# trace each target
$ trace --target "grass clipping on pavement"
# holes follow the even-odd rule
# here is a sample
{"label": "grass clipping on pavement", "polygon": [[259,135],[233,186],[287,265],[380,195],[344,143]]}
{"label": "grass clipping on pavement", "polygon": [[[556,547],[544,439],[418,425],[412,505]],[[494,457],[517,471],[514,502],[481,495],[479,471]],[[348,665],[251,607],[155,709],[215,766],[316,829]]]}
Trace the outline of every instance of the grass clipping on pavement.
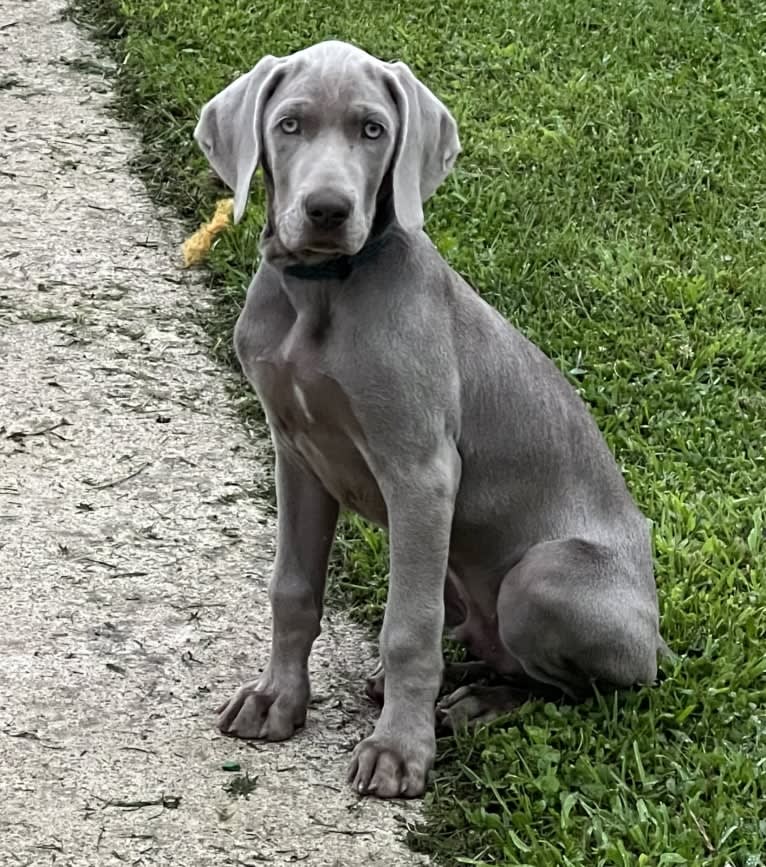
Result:
{"label": "grass clipping on pavement", "polygon": [[[705,2],[492,0],[283,2],[156,0],[81,0],[78,14],[95,23],[120,60],[118,84],[122,111],[141,125],[145,143],[139,166],[159,200],[173,204],[192,227],[208,219],[224,191],[215,187],[191,136],[201,104],[265,53],[285,54],[327,37],[346,39],[386,59],[404,59],[449,106],[459,123],[464,150],[456,171],[427,207],[429,233],[448,260],[515,324],[550,355],[588,401],[642,509],[653,522],[664,637],[681,658],[666,665],[657,688],[595,699],[578,707],[530,704],[505,723],[441,742],[435,776],[426,803],[426,824],[412,841],[446,865],[763,865],[766,857],[766,392],[766,14],[760,2]],[[218,239],[209,260],[216,311],[206,319],[214,351],[231,361],[231,329],[257,261],[257,238],[263,218],[263,192],[256,180],[247,220]],[[374,624],[385,600],[386,544],[383,534],[355,520],[345,521],[335,584],[359,616]],[[251,416],[258,410],[245,389],[240,398]]]}

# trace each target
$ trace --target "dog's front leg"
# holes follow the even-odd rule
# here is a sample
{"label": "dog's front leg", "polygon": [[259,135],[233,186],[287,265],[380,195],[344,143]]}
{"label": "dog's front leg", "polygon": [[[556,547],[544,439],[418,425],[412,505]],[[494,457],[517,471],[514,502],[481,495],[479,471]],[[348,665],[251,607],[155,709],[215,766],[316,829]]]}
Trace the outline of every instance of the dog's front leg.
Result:
{"label": "dog's front leg", "polygon": [[261,677],[242,686],[230,701],[220,709],[219,728],[224,733],[247,738],[261,738],[274,741],[288,738],[304,723],[310,694],[308,659],[313,642],[319,634],[328,561],[338,515],[338,504],[325,490],[316,478],[301,467],[277,445],[276,450],[276,476],[278,519],[277,551],[269,591],[273,617],[271,658]]}
{"label": "dog's front leg", "polygon": [[423,464],[396,467],[396,477],[381,485],[387,505],[391,556],[391,572],[386,610],[380,638],[381,659],[385,672],[384,705],[373,734],[357,745],[348,776],[357,792],[383,797],[417,797],[423,793],[427,775],[435,755],[434,707],[439,689],[443,664],[441,643],[444,620],[444,586],[447,570],[451,526],[460,474],[460,460],[454,445],[449,443]]}

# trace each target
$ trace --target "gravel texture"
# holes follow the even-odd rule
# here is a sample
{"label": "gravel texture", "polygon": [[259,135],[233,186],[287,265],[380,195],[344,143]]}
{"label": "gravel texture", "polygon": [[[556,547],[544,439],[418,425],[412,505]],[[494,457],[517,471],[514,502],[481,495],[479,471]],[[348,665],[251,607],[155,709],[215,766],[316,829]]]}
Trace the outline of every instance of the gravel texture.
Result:
{"label": "gravel texture", "polygon": [[[266,590],[274,536],[274,515],[260,496],[269,461],[263,442],[240,423],[225,386],[230,373],[211,363],[192,315],[206,300],[203,281],[177,267],[182,230],[168,213],[158,213],[128,165],[137,147],[135,134],[110,116],[108,64],[65,17],[56,0],[2,0],[0,7],[0,692],[0,863],[7,865],[245,865],[250,864],[397,865],[426,863],[402,844],[403,823],[417,819],[417,805],[357,799],[344,782],[350,747],[371,729],[373,712],[362,699],[364,673],[373,665],[373,650],[353,624],[330,611],[311,662],[315,696],[306,729],[287,744],[269,745],[231,741],[215,732],[213,708],[266,661],[271,623]],[[223,770],[228,761],[238,763],[240,772]]]}

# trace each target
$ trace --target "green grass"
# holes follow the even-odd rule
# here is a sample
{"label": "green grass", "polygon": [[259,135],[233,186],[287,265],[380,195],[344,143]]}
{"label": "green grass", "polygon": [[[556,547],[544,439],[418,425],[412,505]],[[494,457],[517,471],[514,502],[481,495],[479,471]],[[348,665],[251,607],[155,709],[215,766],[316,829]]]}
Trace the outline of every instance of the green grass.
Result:
{"label": "green grass", "polygon": [[[201,103],[265,53],[286,53],[324,37],[344,37],[385,58],[404,58],[456,113],[465,149],[457,170],[428,207],[428,230],[450,262],[556,361],[588,401],[653,527],[664,634],[681,659],[665,666],[659,687],[570,707],[534,703],[505,723],[441,742],[434,784],[426,802],[426,823],[413,842],[448,864],[761,866],[766,860],[766,562],[766,60],[766,9],[761,2],[626,0],[409,0],[299,0],[256,3],[252,0],[79,0],[120,57],[121,107],[143,127],[145,149],[139,165],[155,193],[191,221],[209,215],[217,195],[190,135]],[[246,223],[223,237],[210,260],[217,313],[207,321],[214,351],[230,360],[231,327],[255,264],[264,197],[257,186]],[[386,545],[380,533],[350,521],[341,542],[341,589],[365,619],[375,622],[385,597]]]}

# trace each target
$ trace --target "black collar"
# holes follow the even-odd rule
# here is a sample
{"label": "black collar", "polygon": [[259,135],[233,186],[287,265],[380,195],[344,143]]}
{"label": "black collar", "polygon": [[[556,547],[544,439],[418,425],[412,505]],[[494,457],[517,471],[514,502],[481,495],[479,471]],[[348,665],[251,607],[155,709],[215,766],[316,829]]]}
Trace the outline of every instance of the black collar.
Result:
{"label": "black collar", "polygon": [[289,276],[304,280],[320,281],[325,280],[346,280],[354,270],[362,264],[372,259],[385,244],[389,236],[388,231],[381,234],[368,240],[359,252],[353,255],[343,255],[314,264],[293,264],[285,267],[284,272]]}

